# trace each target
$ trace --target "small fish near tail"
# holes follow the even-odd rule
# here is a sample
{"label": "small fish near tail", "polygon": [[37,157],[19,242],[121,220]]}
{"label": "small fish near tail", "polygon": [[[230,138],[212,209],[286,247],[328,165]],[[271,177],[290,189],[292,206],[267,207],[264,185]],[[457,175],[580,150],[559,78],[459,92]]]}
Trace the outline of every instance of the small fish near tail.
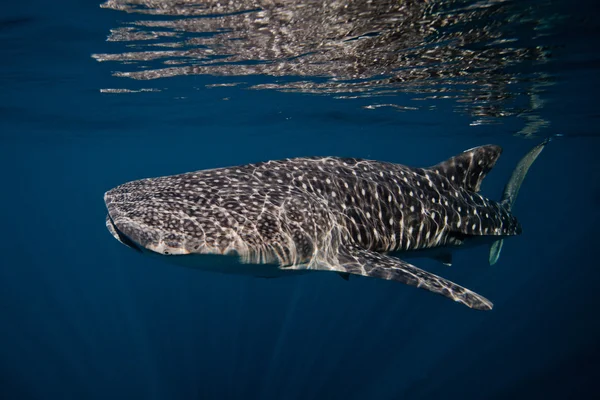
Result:
{"label": "small fish near tail", "polygon": [[[523,181],[529,169],[547,144],[552,140],[553,136],[546,139],[531,150],[519,161],[505,187],[502,198],[501,203],[506,209],[510,211],[515,201]],[[493,265],[498,261],[503,245],[503,239],[499,239],[491,244],[489,258],[489,264]]]}

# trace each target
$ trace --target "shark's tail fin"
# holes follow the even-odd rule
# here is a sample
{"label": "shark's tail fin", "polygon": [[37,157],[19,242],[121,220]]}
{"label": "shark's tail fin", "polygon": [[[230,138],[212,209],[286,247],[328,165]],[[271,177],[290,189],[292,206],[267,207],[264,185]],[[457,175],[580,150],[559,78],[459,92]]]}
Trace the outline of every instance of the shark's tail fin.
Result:
{"label": "shark's tail fin", "polygon": [[[522,183],[529,169],[541,152],[547,143],[551,141],[552,137],[549,137],[529,151],[520,161],[517,165],[505,187],[502,198],[501,203],[507,210],[511,210],[517,196]],[[492,243],[489,256],[489,264],[494,265],[497,261],[500,255],[503,243],[503,239],[500,239]]]}

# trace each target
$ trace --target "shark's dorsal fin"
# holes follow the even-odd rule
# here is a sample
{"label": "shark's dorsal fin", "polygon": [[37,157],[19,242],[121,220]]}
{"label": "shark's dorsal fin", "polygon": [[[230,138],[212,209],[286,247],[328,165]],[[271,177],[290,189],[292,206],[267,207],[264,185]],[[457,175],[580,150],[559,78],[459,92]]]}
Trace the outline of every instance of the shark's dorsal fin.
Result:
{"label": "shark's dorsal fin", "polygon": [[501,147],[494,145],[484,145],[467,150],[460,154],[429,168],[431,170],[439,174],[444,176],[453,184],[474,192],[478,192],[483,179],[495,164],[502,151]]}

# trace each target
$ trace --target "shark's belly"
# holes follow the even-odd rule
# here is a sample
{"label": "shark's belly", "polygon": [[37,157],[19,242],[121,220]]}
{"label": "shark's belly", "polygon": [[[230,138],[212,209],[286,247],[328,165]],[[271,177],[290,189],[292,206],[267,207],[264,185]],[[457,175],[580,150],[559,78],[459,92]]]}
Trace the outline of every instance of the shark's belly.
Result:
{"label": "shark's belly", "polygon": [[169,263],[180,266],[205,271],[227,274],[252,276],[266,278],[272,278],[295,275],[306,274],[309,270],[282,270],[275,264],[254,264],[242,263],[237,256],[202,254],[178,255],[173,255],[167,256],[145,250],[144,252]]}

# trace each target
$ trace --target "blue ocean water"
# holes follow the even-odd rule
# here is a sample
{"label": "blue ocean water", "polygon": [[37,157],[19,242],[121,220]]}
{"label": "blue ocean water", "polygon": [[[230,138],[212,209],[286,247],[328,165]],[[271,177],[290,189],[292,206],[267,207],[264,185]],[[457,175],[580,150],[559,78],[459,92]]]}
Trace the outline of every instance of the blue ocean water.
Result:
{"label": "blue ocean water", "polygon": [[[595,2],[537,1],[318,2],[314,1],[61,1],[26,0],[4,4],[0,13],[0,150],[2,227],[0,237],[0,397],[4,399],[450,399],[590,398],[597,392],[600,326],[598,317],[600,273],[595,250],[600,238],[600,163],[597,134],[600,30]],[[516,163],[532,146],[552,135],[561,135],[549,144],[527,176],[514,209],[523,226],[523,235],[506,241],[499,264],[489,267],[485,247],[457,252],[452,268],[423,258],[415,264],[483,294],[494,302],[494,310],[480,313],[427,292],[393,282],[356,277],[346,281],[328,272],[273,280],[215,274],[174,266],[136,253],[116,242],[105,228],[104,191],[133,179],[288,157],[324,155],[361,157],[418,166],[432,165],[473,146],[494,142],[504,148],[503,156],[483,184],[483,194],[497,200]]]}

